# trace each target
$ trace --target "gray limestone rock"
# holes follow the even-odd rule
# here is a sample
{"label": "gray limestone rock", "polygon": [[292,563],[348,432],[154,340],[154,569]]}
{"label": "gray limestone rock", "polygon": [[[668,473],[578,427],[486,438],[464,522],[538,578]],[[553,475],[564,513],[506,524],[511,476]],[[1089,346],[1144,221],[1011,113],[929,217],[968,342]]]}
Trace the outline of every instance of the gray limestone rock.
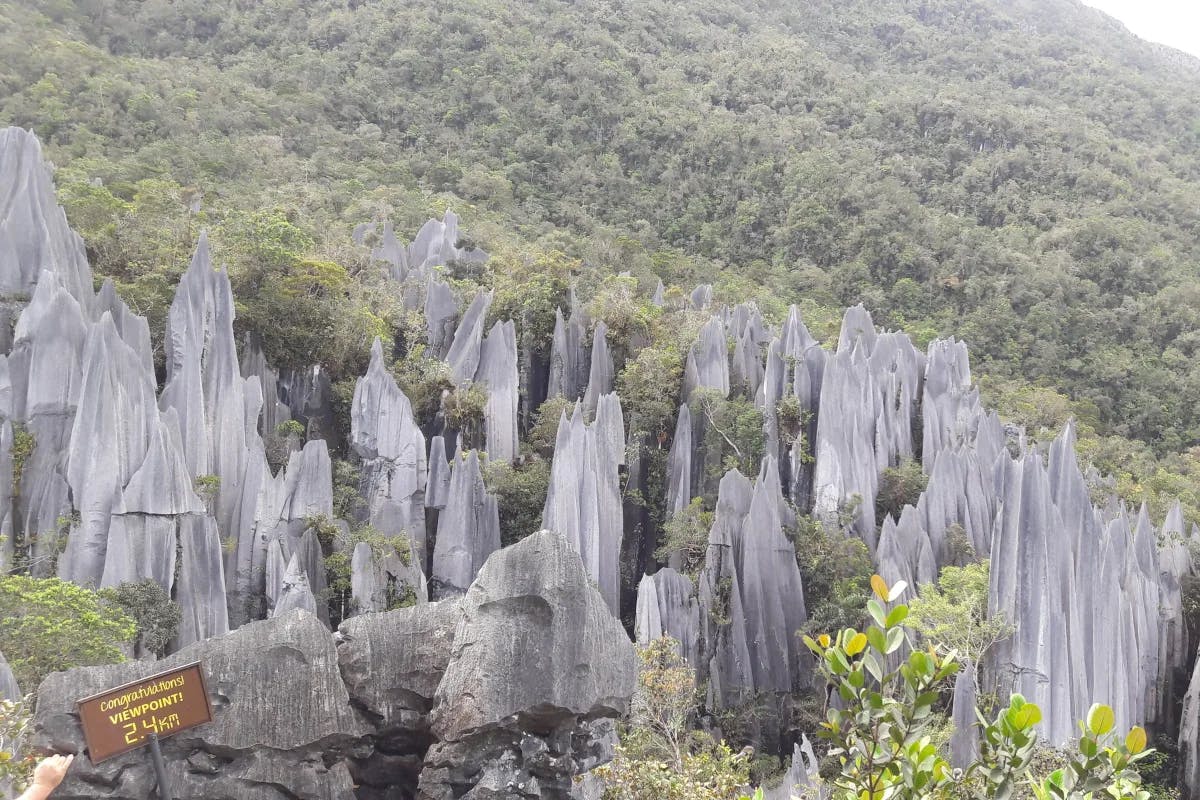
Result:
{"label": "gray limestone rock", "polygon": [[547,398],[561,396],[573,401],[581,398],[588,384],[588,361],[584,344],[586,331],[581,319],[583,313],[572,313],[569,323],[564,319],[561,309],[556,309],[556,318],[554,331],[552,336]]}
{"label": "gray limestone rock", "polygon": [[802,584],[793,546],[782,532],[778,501],[768,481],[752,483],[734,469],[722,478],[706,561],[699,580],[700,628],[704,649],[701,658],[707,672],[710,708],[735,707],[753,694],[794,692],[809,678],[810,668],[800,640],[795,634],[807,619]]}
{"label": "gray limestone rock", "polygon": [[588,573],[596,582],[614,614],[619,612],[619,560],[623,529],[623,522],[618,469],[623,459],[624,447],[621,440],[618,452],[613,452],[613,441],[604,432],[599,422],[589,425],[584,422],[581,408],[577,403],[574,413],[569,419],[565,413],[560,418],[546,501],[542,521],[544,527],[563,535],[581,557]]}
{"label": "gray limestone rock", "polygon": [[410,592],[413,602],[419,605],[428,602],[428,588],[426,579],[415,559],[409,556],[407,563],[392,549],[378,558],[368,542],[357,542],[351,554],[351,593],[352,603],[351,614],[357,614],[386,611]]}
{"label": "gray limestone rock", "polygon": [[0,652],[0,700],[20,700],[23,696],[12,671],[2,652]]}
{"label": "gray limestone rock", "polygon": [[308,575],[302,565],[301,553],[297,552],[293,555],[283,576],[281,588],[274,607],[271,612],[271,616],[281,616],[296,610],[300,610],[316,615],[316,600],[310,585]]}
{"label": "gray limestone rock", "polygon": [[661,569],[652,576],[644,575],[638,587],[635,623],[636,640],[641,646],[667,635],[679,643],[678,651],[694,667],[699,665],[699,611],[695,586],[688,577],[669,567]]}
{"label": "gray limestone rock", "polygon": [[637,669],[632,647],[618,620],[610,613],[601,595],[590,586],[577,554],[563,536],[542,530],[490,557],[462,601],[463,617],[458,629],[449,666],[437,691],[432,718],[434,732],[443,740],[456,741],[502,726],[518,718],[530,729],[549,730],[571,717],[615,717],[627,711]]}
{"label": "gray limestone rock", "polygon": [[1197,660],[1183,703],[1178,741],[1178,747],[1180,760],[1179,783],[1183,799],[1188,800],[1195,800],[1200,797],[1200,659]]}
{"label": "gray limestone rock", "polygon": [[728,397],[730,388],[729,358],[724,326],[719,317],[714,316],[702,327],[697,341],[689,351],[685,366],[683,390],[685,399],[689,399],[694,391],[701,388],[714,390],[723,397]]}
{"label": "gray limestone rock", "polygon": [[474,377],[478,369],[483,336],[483,328],[493,297],[493,293],[481,289],[464,314],[458,326],[446,355],[446,360],[450,367],[452,378],[456,384],[465,383]]}
{"label": "gray limestone rock", "polygon": [[375,341],[367,374],[357,382],[351,410],[351,446],[362,462],[361,492],[367,503],[369,522],[385,534],[394,536],[404,532],[411,538],[417,553],[424,554],[424,498],[427,475],[425,439],[414,418],[411,404],[384,365],[381,342]]}
{"label": "gray limestone rock", "polygon": [[442,281],[434,279],[428,284],[424,309],[428,338],[429,354],[435,358],[444,358],[452,342],[458,320],[458,304],[448,284]]}
{"label": "gray limestone rock", "polygon": [[951,764],[958,769],[965,769],[979,757],[979,736],[976,718],[976,707],[977,701],[974,678],[975,666],[969,661],[963,661],[955,680],[952,707],[952,720],[954,724],[954,732],[950,740]]}
{"label": "gray limestone rock", "polygon": [[636,681],[636,660],[631,643],[601,596],[590,585],[576,552],[561,535],[544,530],[492,555],[465,596],[449,664],[435,695],[431,729],[440,741],[427,753],[418,792],[420,798],[509,797],[567,798],[574,778],[607,758],[611,727],[604,722],[625,713]]}
{"label": "gray limestone rock", "polygon": [[448,600],[380,613],[357,616],[342,623],[338,632],[338,657],[342,677],[353,703],[367,714],[375,730],[375,751],[396,755],[416,756],[409,782],[414,786],[421,759],[433,738],[429,730],[429,716],[436,690],[450,661],[453,642],[462,614],[459,600]]}
{"label": "gray limestone rock", "polygon": [[451,478],[450,463],[447,453],[444,437],[435,435],[430,441],[430,450],[428,462],[428,483],[426,493],[426,508],[441,509],[445,508]]}
{"label": "gray limestone rock", "polygon": [[609,350],[607,338],[607,325],[602,321],[598,321],[593,334],[590,365],[587,387],[583,400],[583,407],[586,418],[594,420],[600,397],[613,391],[614,369],[612,356]]}
{"label": "gray limestone rock", "polygon": [[[339,676],[336,648],[328,632],[315,617],[297,611],[269,621],[250,624],[233,633],[188,647],[163,661],[80,668],[48,676],[40,688],[35,723],[35,744],[60,752],[84,753],[84,743],[75,705],[76,700],[123,683],[199,660],[206,674],[215,721],[162,741],[172,796],[184,800],[278,800],[282,796],[315,800],[339,800],[353,796],[347,758],[368,732],[352,711],[347,691]],[[96,765],[79,757],[55,797],[70,799],[114,798],[140,800],[151,795],[155,775],[143,752],[135,751]]]}
{"label": "gray limestone rock", "polygon": [[0,128],[0,295],[32,295],[42,270],[54,270],[65,289],[86,307],[93,301],[91,273],[86,261],[83,240],[69,227],[64,210],[57,204],[50,168],[42,157],[40,142],[32,132],[14,127]]}
{"label": "gray limestone rock", "polygon": [[179,518],[180,568],[176,598],[181,607],[182,619],[177,639],[179,647],[226,633],[230,626],[226,595],[226,584],[222,561],[223,549],[216,522],[210,516],[186,515]]}
{"label": "gray limestone rock", "polygon": [[484,409],[484,426],[489,460],[513,463],[518,453],[518,383],[517,354],[514,322],[496,322],[482,345],[477,372],[474,376],[474,381],[484,387],[487,393],[487,400]]}
{"label": "gray limestone rock", "polygon": [[793,746],[792,760],[789,768],[776,786],[763,786],[763,800],[793,800],[793,798],[815,796],[824,797],[826,793],[820,790],[819,762],[806,735]]}
{"label": "gray limestone rock", "polygon": [[684,404],[680,409],[667,463],[668,481],[666,497],[666,510],[668,517],[680,513],[690,503],[693,496],[694,487],[692,479],[694,450],[692,440],[693,423],[688,405]]}
{"label": "gray limestone rock", "polygon": [[445,507],[439,517],[430,581],[434,600],[464,593],[470,585],[489,556],[500,547],[500,531],[497,499],[486,491],[477,452],[473,450],[464,456],[460,455],[454,463]]}

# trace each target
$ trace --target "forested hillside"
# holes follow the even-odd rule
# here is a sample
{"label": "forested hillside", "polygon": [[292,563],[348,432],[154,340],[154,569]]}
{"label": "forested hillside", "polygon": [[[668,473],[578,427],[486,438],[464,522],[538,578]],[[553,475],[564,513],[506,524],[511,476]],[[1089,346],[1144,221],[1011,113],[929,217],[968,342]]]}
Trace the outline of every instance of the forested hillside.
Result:
{"label": "forested hillside", "polygon": [[784,1],[507,2],[476,0],[429,2],[36,1],[0,4],[0,123],[32,127],[57,165],[60,195],[100,274],[109,275],[157,334],[172,290],[200,227],[209,228],[217,257],[230,265],[241,325],[262,334],[271,361],[284,366],[323,361],[337,380],[361,373],[373,334],[401,335],[404,324],[350,239],[356,223],[390,218],[404,232],[449,206],[459,212],[474,243],[497,255],[484,282],[519,286],[531,263],[553,263],[584,284],[625,269],[645,283],[714,281],[721,299],[754,298],[776,320],[787,302],[805,302],[819,324],[823,309],[859,302],[923,342],[939,334],[966,338],[995,405],[1035,426],[1078,415],[1101,467],[1126,470],[1134,494],[1155,471],[1149,448],[1185,475],[1196,461],[1182,452],[1200,442],[1199,375],[1193,359],[1200,337],[1200,97],[1195,61],[1140,43],[1112,21],[1072,0]]}

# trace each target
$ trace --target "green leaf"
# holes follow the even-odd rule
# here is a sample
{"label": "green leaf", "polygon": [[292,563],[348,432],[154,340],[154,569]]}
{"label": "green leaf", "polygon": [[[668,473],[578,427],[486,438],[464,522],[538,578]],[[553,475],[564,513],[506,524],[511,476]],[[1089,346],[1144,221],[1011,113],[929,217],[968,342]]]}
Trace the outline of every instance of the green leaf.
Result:
{"label": "green leaf", "polygon": [[910,610],[908,606],[903,604],[895,607],[888,615],[886,619],[886,627],[894,627],[904,621],[908,616]]}
{"label": "green leaf", "polygon": [[1098,736],[1108,732],[1112,729],[1115,723],[1115,716],[1111,707],[1101,704],[1094,704],[1089,711],[1087,718],[1087,724],[1088,728],[1093,734]]}
{"label": "green leaf", "polygon": [[896,652],[904,642],[904,632],[902,628],[893,628],[887,631],[885,653],[890,654]]}
{"label": "green leaf", "polygon": [[875,598],[869,598],[867,605],[868,610],[872,618],[881,628],[886,627],[886,616],[882,604]]}

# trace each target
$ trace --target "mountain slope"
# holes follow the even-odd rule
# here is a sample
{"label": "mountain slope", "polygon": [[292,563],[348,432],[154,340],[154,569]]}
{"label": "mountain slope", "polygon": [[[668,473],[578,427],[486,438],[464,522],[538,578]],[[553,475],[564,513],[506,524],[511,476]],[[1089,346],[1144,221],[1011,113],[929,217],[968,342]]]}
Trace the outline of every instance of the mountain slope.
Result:
{"label": "mountain slope", "polygon": [[[260,239],[261,223],[234,225],[233,217],[272,207],[307,236],[296,248],[325,262],[350,264],[349,229],[366,218],[389,216],[404,230],[448,204],[460,210],[475,238],[491,250],[561,249],[598,269],[680,281],[715,279],[730,291],[834,305],[864,301],[884,320],[927,338],[936,332],[964,336],[986,373],[1047,383],[1091,408],[1101,431],[1140,438],[1167,452],[1200,442],[1200,415],[1190,401],[1200,384],[1192,359],[1199,340],[1200,100],[1193,63],[1139,42],[1105,16],[1072,2],[555,2],[143,2],[96,0],[85,3],[0,3],[7,74],[0,78],[0,122],[32,126],[47,143],[74,223],[83,230],[101,271],[142,292],[151,307],[164,263],[180,270],[193,226],[227,224]],[[314,336],[312,345],[267,344],[276,361],[339,360]],[[189,217],[185,203],[201,193],[208,217]],[[236,236],[224,237],[229,261],[243,263]],[[111,192],[80,189],[97,176]]]}

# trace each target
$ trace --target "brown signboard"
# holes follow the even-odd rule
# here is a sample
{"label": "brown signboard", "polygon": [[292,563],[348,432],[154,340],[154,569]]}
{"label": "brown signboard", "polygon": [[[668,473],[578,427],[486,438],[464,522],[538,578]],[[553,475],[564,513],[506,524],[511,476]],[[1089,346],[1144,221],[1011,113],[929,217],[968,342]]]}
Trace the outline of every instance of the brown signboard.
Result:
{"label": "brown signboard", "polygon": [[164,738],[212,720],[212,711],[200,662],[145,678],[78,701],[77,705],[91,761],[98,763],[144,745],[149,734],[154,733]]}

